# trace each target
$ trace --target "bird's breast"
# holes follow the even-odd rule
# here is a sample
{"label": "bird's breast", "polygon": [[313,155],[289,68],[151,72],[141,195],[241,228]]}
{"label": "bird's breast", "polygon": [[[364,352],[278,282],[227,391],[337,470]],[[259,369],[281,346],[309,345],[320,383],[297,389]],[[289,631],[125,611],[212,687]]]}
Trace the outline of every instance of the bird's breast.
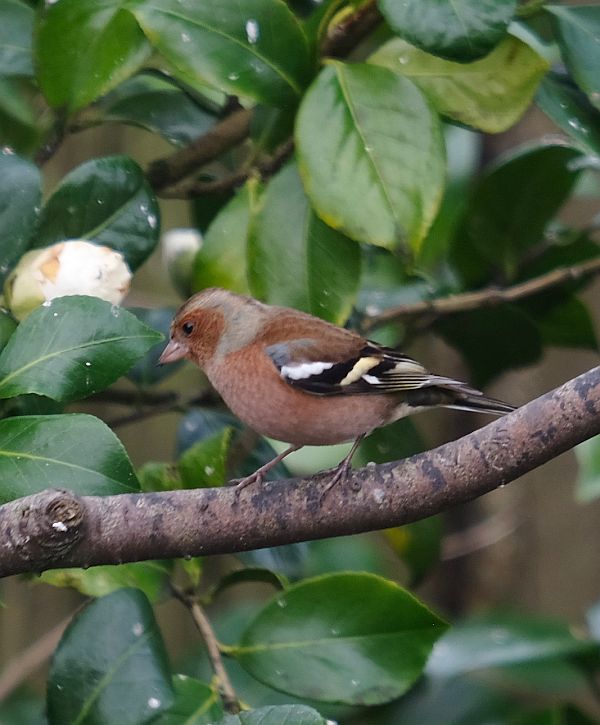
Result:
{"label": "bird's breast", "polygon": [[328,445],[349,441],[388,422],[393,418],[397,402],[394,395],[344,395],[322,396],[304,392],[283,381],[273,363],[258,351],[238,351],[227,356],[218,366],[207,366],[206,371],[210,381],[232,412],[242,421],[260,434],[292,444],[305,445]]}

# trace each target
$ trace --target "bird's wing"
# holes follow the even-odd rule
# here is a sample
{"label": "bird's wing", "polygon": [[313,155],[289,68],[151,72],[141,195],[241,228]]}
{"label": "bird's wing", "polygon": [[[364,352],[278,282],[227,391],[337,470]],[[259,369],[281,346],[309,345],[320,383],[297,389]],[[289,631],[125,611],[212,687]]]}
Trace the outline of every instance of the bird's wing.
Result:
{"label": "bird's wing", "polygon": [[[269,345],[265,351],[277,368],[283,380],[310,393],[323,395],[392,393],[419,389],[432,386],[456,385],[456,381],[431,374],[419,363],[398,351],[365,341],[361,346],[351,345],[344,356],[339,348],[336,355],[319,355],[319,344],[307,338]],[[469,389],[471,393],[478,394],[474,389]]]}

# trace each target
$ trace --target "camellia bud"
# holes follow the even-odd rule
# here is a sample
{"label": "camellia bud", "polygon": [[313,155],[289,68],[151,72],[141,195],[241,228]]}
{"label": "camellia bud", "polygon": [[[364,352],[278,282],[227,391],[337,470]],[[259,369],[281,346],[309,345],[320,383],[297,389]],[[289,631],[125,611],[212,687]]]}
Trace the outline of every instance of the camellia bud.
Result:
{"label": "camellia bud", "polygon": [[132,275],[122,254],[108,247],[81,240],[67,240],[42,249],[33,250],[25,254],[5,282],[4,292],[6,302],[12,313],[17,319],[22,320],[39,305],[58,297],[73,295],[85,295],[94,296],[118,305],[128,292]]}
{"label": "camellia bud", "polygon": [[184,297],[188,297],[191,293],[191,281],[193,262],[194,258],[202,245],[202,235],[198,230],[191,228],[171,229],[162,236],[162,243],[163,259],[166,265],[174,287]]}

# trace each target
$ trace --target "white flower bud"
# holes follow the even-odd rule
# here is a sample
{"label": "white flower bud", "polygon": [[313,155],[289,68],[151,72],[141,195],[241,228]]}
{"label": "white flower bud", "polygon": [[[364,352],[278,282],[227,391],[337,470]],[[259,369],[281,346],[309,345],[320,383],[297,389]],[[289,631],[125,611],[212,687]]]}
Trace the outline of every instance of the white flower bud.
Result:
{"label": "white flower bud", "polygon": [[162,235],[161,240],[163,259],[175,288],[182,296],[187,297],[191,294],[191,277],[194,258],[202,245],[202,235],[198,230],[191,228],[181,228],[170,230]]}
{"label": "white flower bud", "polygon": [[24,255],[6,281],[4,290],[7,303],[12,313],[17,319],[22,320],[36,307],[57,297],[73,295],[85,295],[94,296],[118,305],[128,292],[132,275],[122,254],[108,247],[81,240],[67,240],[43,249],[32,250]]}

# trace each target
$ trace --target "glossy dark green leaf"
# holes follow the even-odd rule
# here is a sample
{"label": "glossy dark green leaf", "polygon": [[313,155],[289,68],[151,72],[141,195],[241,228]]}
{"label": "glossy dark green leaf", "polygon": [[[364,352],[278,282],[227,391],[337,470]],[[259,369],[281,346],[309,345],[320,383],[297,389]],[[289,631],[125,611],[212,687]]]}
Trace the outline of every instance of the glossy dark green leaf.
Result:
{"label": "glossy dark green leaf", "polygon": [[244,632],[239,645],[231,648],[231,654],[255,677],[266,684],[288,693],[321,701],[354,704],[375,704],[385,702],[403,694],[421,674],[432,646],[446,628],[446,624],[407,592],[391,582],[373,575],[357,574],[335,574],[304,581],[289,588],[264,607]]}
{"label": "glossy dark green leaf", "polygon": [[34,12],[26,3],[19,0],[4,0],[0,9],[0,77],[23,76],[33,76],[32,47],[32,41],[34,17]]}
{"label": "glossy dark green leaf", "polygon": [[263,707],[236,715],[228,715],[216,725],[326,725],[331,721],[327,720],[312,708],[305,705],[273,705]]}
{"label": "glossy dark green leaf", "polygon": [[137,361],[127,373],[127,377],[140,386],[152,385],[161,381],[173,374],[183,365],[183,361],[160,366],[158,364],[158,360],[165,346],[164,340],[169,338],[170,325],[175,313],[175,308],[129,308],[130,312],[145,325],[162,334],[163,338],[158,341],[156,345],[150,348],[143,358]]}
{"label": "glossy dark green leaf", "polygon": [[33,97],[35,93],[30,85],[17,78],[0,78],[0,137],[5,147],[13,150],[18,153],[29,156],[39,147],[42,133],[37,117],[37,112],[34,107],[35,101]]}
{"label": "glossy dark green leaf", "polygon": [[552,121],[586,150],[595,154],[600,154],[600,112],[590,103],[585,95],[566,77],[550,72],[541,82],[536,97],[536,102]]}
{"label": "glossy dark green leaf", "polygon": [[203,439],[185,451],[178,462],[178,468],[184,488],[193,488],[222,486],[226,481],[226,475],[227,457],[233,433],[233,428],[228,427],[213,435]]}
{"label": "glossy dark green leaf", "polygon": [[248,253],[248,275],[252,295],[266,302],[296,308],[338,324],[343,324],[349,316],[358,288],[360,273],[361,251],[357,243],[327,225],[316,216],[304,191],[295,164],[290,164],[277,174],[268,185],[250,233]]}
{"label": "glossy dark green leaf", "polygon": [[166,592],[169,567],[166,562],[158,561],[147,561],[114,565],[97,566],[89,569],[74,568],[50,570],[42,573],[35,581],[55,586],[72,588],[87,596],[96,597],[101,597],[123,588],[133,588],[141,590],[151,602],[155,602]]}
{"label": "glossy dark green leaf", "polygon": [[438,118],[423,95],[412,82],[386,69],[364,64],[347,64],[334,62],[324,69],[306,94],[301,105],[296,126],[296,139],[299,168],[307,192],[317,213],[330,226],[357,240],[393,249],[399,246],[416,252],[437,211],[444,183],[445,162],[443,141]]}
{"label": "glossy dark green leaf", "polygon": [[289,581],[285,575],[275,572],[265,568],[253,567],[249,567],[241,569],[236,569],[221,577],[214,587],[209,592],[210,599],[213,599],[224,591],[232,586],[248,583],[260,583],[269,585],[278,590],[286,589],[289,585]]}
{"label": "glossy dark green leaf", "polygon": [[0,704],[0,722],[4,725],[48,725],[48,721],[45,715],[45,710],[44,703],[39,694],[24,688],[19,688],[16,693],[13,693],[4,699]]}
{"label": "glossy dark green leaf", "polygon": [[112,431],[101,421],[93,416],[81,414],[37,415],[11,417],[0,421],[0,503],[2,503],[52,487],[69,489],[83,495],[103,495],[132,492],[139,489],[136,477],[124,447]]}
{"label": "glossy dark green leaf", "polygon": [[541,334],[535,322],[525,313],[516,306],[502,305],[501,307],[475,310],[468,313],[449,316],[439,320],[435,325],[435,329],[449,344],[457,349],[468,365],[471,373],[470,380],[476,387],[483,387],[504,371],[531,364],[540,358],[542,351]]}
{"label": "glossy dark green leaf", "polygon": [[3,350],[17,327],[17,323],[14,319],[6,310],[0,309],[0,352]]}
{"label": "glossy dark green leaf", "polygon": [[66,401],[84,397],[105,388],[126,372],[136,360],[161,339],[160,334],[142,324],[135,316],[125,310],[93,297],[69,296],[53,300],[50,305],[37,307],[19,326],[0,355],[0,399],[26,393],[34,393],[62,401]]}
{"label": "glossy dark green leaf", "polygon": [[390,565],[382,556],[382,548],[379,536],[371,534],[364,534],[313,541],[307,544],[307,552],[304,564],[304,577],[312,577],[335,572],[366,572],[383,576],[393,574]]}
{"label": "glossy dark green leaf", "polygon": [[161,135],[170,142],[178,146],[187,144],[210,129],[215,122],[216,116],[210,113],[195,102],[189,95],[167,83],[156,78],[140,76],[130,80],[122,85],[112,94],[106,98],[100,109],[99,120],[103,122],[110,121],[119,122],[137,126]]}
{"label": "glossy dark green leaf", "polygon": [[422,582],[422,581],[440,561],[443,529],[442,519],[436,515],[404,526],[385,530],[384,534],[391,547],[408,569],[410,585],[415,586]]}
{"label": "glossy dark green leaf", "polygon": [[441,638],[434,647],[426,669],[429,675],[436,678],[447,678],[487,668],[538,662],[558,657],[597,656],[600,651],[600,645],[582,636],[577,636],[566,623],[532,616],[521,615],[499,614],[479,617],[456,625]]}
{"label": "glossy dark green leaf", "polygon": [[529,107],[539,83],[549,67],[547,61],[522,40],[509,35],[491,52],[480,60],[464,64],[443,59],[427,53],[398,38],[387,41],[369,60],[373,63],[386,67],[411,79],[429,98],[439,113],[461,123],[489,133],[496,133],[510,128]]}
{"label": "glossy dark green leaf", "polygon": [[598,342],[595,331],[592,317],[588,308],[582,301],[573,295],[562,291],[552,292],[534,297],[521,303],[519,307],[536,322],[544,345],[598,350]]}
{"label": "glossy dark green leaf", "polygon": [[53,657],[48,681],[47,700],[49,721],[53,724],[63,723],[93,725],[112,723],[123,725],[139,725],[166,711],[173,705],[175,698],[164,645],[148,600],[139,590],[123,589],[96,600],[75,617],[65,632]]}
{"label": "glossy dark green leaf", "polygon": [[159,208],[155,197],[147,183],[142,169],[130,158],[123,156],[112,156],[89,161],[76,168],[65,177],[45,204],[41,214],[34,242],[36,247],[43,247],[68,239],[86,239],[105,245],[122,253],[131,269],[135,270],[152,252],[157,244],[159,232]]}
{"label": "glossy dark green leaf", "polygon": [[600,64],[600,7],[591,5],[565,6],[551,5],[546,8],[552,14],[557,34],[562,56],[571,74],[577,83],[585,92],[594,106],[600,109],[600,78],[598,71]]}
{"label": "glossy dark green leaf", "polygon": [[246,294],[250,292],[247,279],[247,247],[251,224],[260,204],[260,188],[255,181],[249,181],[219,212],[210,225],[204,238],[202,246],[194,261],[192,276],[192,289],[196,291],[213,286],[223,287],[239,293]]}
{"label": "glossy dark green leaf", "polygon": [[288,140],[293,133],[295,118],[295,109],[270,107],[262,105],[257,105],[254,111],[250,127],[250,136],[254,144],[254,151],[260,153],[273,153],[284,143]]}
{"label": "glossy dark green leaf", "polygon": [[[296,581],[306,576],[309,559],[312,554],[312,542],[300,542],[291,544],[237,553],[236,558],[246,566],[254,568],[262,568],[283,576],[291,581]],[[247,475],[253,471],[249,469],[248,473],[244,472],[240,475]]]}
{"label": "glossy dark green leaf", "polygon": [[433,54],[441,57],[464,62],[479,58],[489,53],[505,34],[516,7],[516,0],[379,0],[379,7],[390,27],[399,35],[415,45]]}
{"label": "glossy dark green leaf", "polygon": [[186,81],[198,80],[202,85],[207,83],[227,93],[244,96],[276,106],[287,105],[297,101],[307,81],[310,68],[307,43],[297,20],[281,0],[239,0],[234,3],[224,3],[218,0],[199,3],[194,0],[139,0],[132,10],[150,41],[173,66],[175,73],[181,73]]}
{"label": "glossy dark green leaf", "polygon": [[520,261],[531,247],[543,241],[544,231],[568,197],[580,173],[573,162],[583,156],[580,150],[565,143],[550,143],[542,145],[526,147],[502,159],[485,174],[478,184],[470,201],[453,243],[452,256],[455,266],[466,286],[470,287],[486,282],[492,273],[499,271],[509,280],[515,277]]}
{"label": "glossy dark green leaf", "polygon": [[39,170],[30,162],[16,155],[12,151],[5,149],[0,152],[0,281],[4,281],[10,270],[26,250],[38,216],[41,197],[41,178]]}
{"label": "glossy dark green leaf", "polygon": [[426,449],[426,445],[422,437],[411,420],[407,418],[403,418],[389,425],[377,429],[365,439],[361,445],[355,461],[359,465],[365,465],[369,462],[380,463],[406,458]]}
{"label": "glossy dark green leaf", "polygon": [[577,497],[579,501],[586,502],[594,500],[600,496],[600,436],[596,436],[578,445],[574,448],[579,468],[577,482]]}
{"label": "glossy dark green leaf", "polygon": [[152,720],[152,725],[215,725],[220,722],[225,715],[218,692],[211,686],[194,678],[183,675],[174,675],[173,684],[175,692],[175,701],[172,706],[157,718]]}
{"label": "glossy dark green leaf", "polygon": [[151,53],[151,48],[135,19],[128,8],[132,4],[127,0],[106,0],[102,3],[63,0],[46,6],[38,27],[35,52],[40,86],[51,106],[66,107],[71,111],[77,110],[109,91],[131,75],[144,63]]}

